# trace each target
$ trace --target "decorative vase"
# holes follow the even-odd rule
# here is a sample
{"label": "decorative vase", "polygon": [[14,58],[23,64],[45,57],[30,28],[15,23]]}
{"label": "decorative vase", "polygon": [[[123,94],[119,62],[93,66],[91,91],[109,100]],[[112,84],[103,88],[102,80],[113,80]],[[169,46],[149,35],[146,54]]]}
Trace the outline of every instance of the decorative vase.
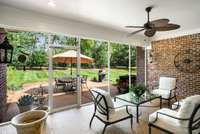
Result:
{"label": "decorative vase", "polygon": [[46,111],[40,110],[32,110],[34,111],[30,111],[22,113],[16,116],[11,120],[11,124],[16,128],[17,132],[17,134],[42,134],[42,133],[44,126],[46,118],[47,120],[48,114]]}

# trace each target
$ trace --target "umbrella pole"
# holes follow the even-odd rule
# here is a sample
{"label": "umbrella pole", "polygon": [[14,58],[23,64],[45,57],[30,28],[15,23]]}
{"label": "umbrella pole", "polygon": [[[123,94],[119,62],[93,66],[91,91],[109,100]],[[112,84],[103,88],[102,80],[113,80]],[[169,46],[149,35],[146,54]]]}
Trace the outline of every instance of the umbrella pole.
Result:
{"label": "umbrella pole", "polygon": [[72,75],[72,57],[71,59],[71,77]]}

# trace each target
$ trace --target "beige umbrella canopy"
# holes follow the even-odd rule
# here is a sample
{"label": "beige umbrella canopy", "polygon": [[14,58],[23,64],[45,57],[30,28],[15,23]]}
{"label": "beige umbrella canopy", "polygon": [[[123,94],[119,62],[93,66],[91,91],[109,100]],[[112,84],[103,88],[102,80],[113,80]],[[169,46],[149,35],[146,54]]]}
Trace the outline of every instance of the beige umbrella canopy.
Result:
{"label": "beige umbrella canopy", "polygon": [[[58,63],[67,63],[73,65],[72,64],[77,62],[77,51],[72,50],[68,50],[70,51],[67,51],[63,53],[57,54],[53,56],[53,60]],[[80,63],[89,63],[94,61],[94,59],[89,57],[82,54],[80,54]],[[71,75],[72,73],[72,66],[71,67]]]}

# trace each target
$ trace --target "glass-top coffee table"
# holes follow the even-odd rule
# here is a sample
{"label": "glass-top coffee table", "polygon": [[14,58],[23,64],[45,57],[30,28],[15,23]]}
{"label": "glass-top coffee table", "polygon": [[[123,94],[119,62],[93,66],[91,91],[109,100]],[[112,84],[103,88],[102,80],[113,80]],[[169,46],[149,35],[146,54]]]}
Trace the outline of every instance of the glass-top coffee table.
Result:
{"label": "glass-top coffee table", "polygon": [[[142,104],[149,102],[156,99],[160,99],[160,108],[162,108],[162,100],[161,96],[157,95],[154,95],[149,93],[145,93],[145,95],[143,95],[140,97],[139,98],[134,96],[133,93],[128,93],[120,95],[114,97],[114,101],[116,101],[116,99],[117,99],[133,104],[136,106],[136,119],[138,124],[139,122],[139,107],[142,107]],[[147,107],[149,106],[144,106]]]}

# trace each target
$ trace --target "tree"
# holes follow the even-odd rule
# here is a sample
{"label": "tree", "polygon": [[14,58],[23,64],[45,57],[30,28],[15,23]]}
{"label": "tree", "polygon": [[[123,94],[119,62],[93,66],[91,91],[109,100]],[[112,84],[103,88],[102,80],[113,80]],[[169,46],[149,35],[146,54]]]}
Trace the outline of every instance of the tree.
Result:
{"label": "tree", "polygon": [[30,66],[40,66],[40,69],[43,65],[47,64],[47,57],[48,57],[46,53],[43,51],[34,51],[30,56],[27,64]]}

